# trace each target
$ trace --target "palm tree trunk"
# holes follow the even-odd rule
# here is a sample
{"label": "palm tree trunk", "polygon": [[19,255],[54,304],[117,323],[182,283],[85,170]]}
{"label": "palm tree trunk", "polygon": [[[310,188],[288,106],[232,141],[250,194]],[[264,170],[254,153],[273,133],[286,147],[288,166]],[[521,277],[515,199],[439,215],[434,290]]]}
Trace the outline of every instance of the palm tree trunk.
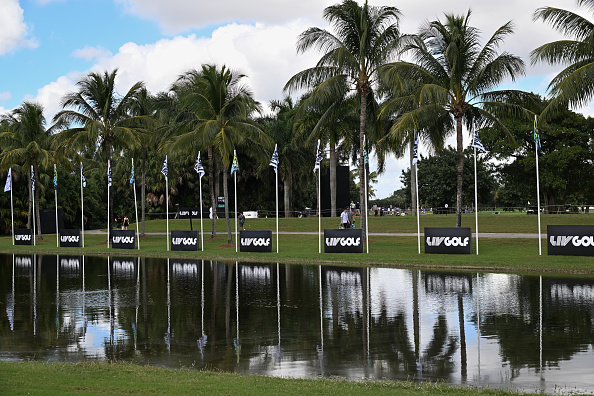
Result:
{"label": "palm tree trunk", "polygon": [[[35,191],[35,200],[37,204],[35,208],[35,217],[34,221],[36,221],[37,228],[38,240],[43,240],[43,236],[41,230],[40,222],[39,195],[39,186],[36,186]],[[34,162],[34,171],[37,178],[40,178],[38,166],[36,162]]]}
{"label": "palm tree trunk", "polygon": [[361,155],[359,155],[359,161],[360,193],[361,223],[361,229],[366,230],[367,216],[366,193],[365,179],[366,180],[364,160],[363,157],[362,152],[364,145],[365,138],[366,118],[367,94],[366,92],[360,92],[361,99],[360,100],[361,105],[360,112],[360,141]]}
{"label": "palm tree trunk", "polygon": [[414,136],[409,143],[410,147],[410,160],[411,182],[411,202],[412,216],[417,216],[417,209],[416,205],[417,199],[417,191],[416,187],[417,183],[417,176],[413,165],[414,151]]}
{"label": "palm tree trunk", "polygon": [[461,227],[462,194],[463,172],[463,162],[464,158],[463,151],[462,119],[462,116],[456,116],[456,125],[457,147],[457,182],[456,205],[456,227]]}
{"label": "palm tree trunk", "polygon": [[145,186],[146,172],[146,160],[147,152],[146,148],[143,148],[142,153],[142,160],[141,183],[141,235],[145,235],[145,210],[146,196],[145,198],[146,190]]}
{"label": "palm tree trunk", "polygon": [[32,222],[31,222],[33,214],[32,207],[33,204],[32,199],[33,198],[32,193],[32,184],[30,175],[29,174],[28,181],[28,195],[29,199],[28,208],[28,214],[27,227],[28,229],[32,229]]}
{"label": "palm tree trunk", "polygon": [[285,218],[293,217],[292,202],[292,185],[293,181],[292,172],[292,166],[289,165],[289,169],[287,175],[287,176],[283,182],[284,192],[284,200],[285,214]]}
{"label": "palm tree trunk", "polygon": [[229,211],[228,187],[228,177],[226,168],[223,172],[223,189],[225,209],[225,217],[227,229],[228,243],[232,243],[232,233],[230,224]]}
{"label": "palm tree trunk", "polygon": [[211,238],[215,240],[217,232],[216,227],[216,203],[214,185],[214,167],[213,152],[212,147],[208,147],[209,181],[209,187],[211,200],[212,222],[212,231]]}
{"label": "palm tree trunk", "polygon": [[336,198],[336,172],[337,168],[336,147],[336,139],[334,131],[331,131],[330,136],[330,189],[331,217],[337,217]]}

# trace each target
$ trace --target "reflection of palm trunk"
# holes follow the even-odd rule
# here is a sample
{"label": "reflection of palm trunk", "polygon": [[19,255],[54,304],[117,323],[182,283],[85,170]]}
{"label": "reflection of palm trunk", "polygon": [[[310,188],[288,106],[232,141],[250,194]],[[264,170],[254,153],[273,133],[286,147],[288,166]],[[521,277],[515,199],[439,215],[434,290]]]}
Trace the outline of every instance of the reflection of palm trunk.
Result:
{"label": "reflection of palm trunk", "polygon": [[233,272],[232,270],[233,266],[227,266],[227,280],[226,295],[225,318],[225,325],[227,345],[228,347],[232,345],[232,339],[230,321],[230,316],[231,294],[231,289],[233,282]]}
{"label": "reflection of palm trunk", "polygon": [[466,383],[467,377],[467,356],[465,336],[465,330],[464,323],[465,325],[464,315],[464,311],[462,295],[458,293],[458,306],[459,318],[460,340],[461,364],[461,378],[463,383]]}
{"label": "reflection of palm trunk", "polygon": [[362,299],[363,307],[362,305],[363,321],[364,330],[363,333],[364,357],[366,364],[367,369],[370,357],[370,348],[369,341],[370,337],[369,330],[370,325],[369,320],[369,303],[370,305],[369,296],[369,268],[366,268],[364,272],[364,278],[362,284]]}
{"label": "reflection of palm trunk", "polygon": [[413,290],[413,322],[414,338],[415,352],[415,356],[417,363],[419,363],[420,357],[420,328],[419,305],[418,277],[418,271],[414,269],[412,274]]}
{"label": "reflection of palm trunk", "polygon": [[212,352],[215,351],[214,347],[216,343],[216,338],[217,334],[215,326],[216,320],[216,311],[218,307],[219,296],[218,293],[219,275],[219,271],[217,263],[213,265],[213,261],[210,261],[210,265],[213,272],[212,278],[213,280],[213,287],[211,305],[211,309],[210,334],[212,339],[211,346]]}
{"label": "reflection of palm trunk", "polygon": [[142,271],[143,287],[142,286],[143,294],[143,313],[144,323],[145,339],[149,340],[148,317],[148,303],[147,298],[148,300],[147,291],[147,279],[146,262],[144,257],[141,258]]}

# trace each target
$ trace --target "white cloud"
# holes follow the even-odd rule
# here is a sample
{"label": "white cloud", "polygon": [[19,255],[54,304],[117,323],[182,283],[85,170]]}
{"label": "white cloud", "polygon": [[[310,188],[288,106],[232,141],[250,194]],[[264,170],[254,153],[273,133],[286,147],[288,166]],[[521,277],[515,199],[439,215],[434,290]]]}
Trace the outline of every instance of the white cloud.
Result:
{"label": "white cloud", "polygon": [[28,38],[29,33],[29,29],[24,21],[23,9],[20,6],[18,0],[0,0],[0,31],[0,55],[6,54],[18,47],[26,47],[33,48],[37,46],[37,43],[32,39]]}
{"label": "white cloud", "polygon": [[74,91],[76,87],[75,86],[76,77],[73,74],[68,76],[61,76],[55,81],[39,89],[35,98],[29,95],[24,98],[24,101],[33,101],[41,104],[44,108],[44,115],[46,118],[48,125],[51,125],[51,120],[55,114],[61,110],[60,103],[62,98],[66,93]]}
{"label": "white cloud", "polygon": [[0,92],[0,101],[3,101],[11,99],[12,96],[10,91],[3,91],[5,92]]}
{"label": "white cloud", "polygon": [[113,54],[106,49],[100,46],[95,47],[85,46],[84,48],[73,51],[72,55],[78,58],[82,58],[86,60],[105,58],[110,56]]}

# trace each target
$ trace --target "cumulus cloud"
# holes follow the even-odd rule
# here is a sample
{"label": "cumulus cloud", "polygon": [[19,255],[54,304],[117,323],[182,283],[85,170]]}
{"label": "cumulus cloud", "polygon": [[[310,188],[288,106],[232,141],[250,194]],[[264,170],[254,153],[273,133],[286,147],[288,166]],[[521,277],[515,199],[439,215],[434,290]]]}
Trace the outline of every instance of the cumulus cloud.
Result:
{"label": "cumulus cloud", "polygon": [[37,44],[33,39],[29,38],[29,29],[24,20],[23,10],[20,6],[18,0],[0,0],[0,8],[3,12],[0,12],[0,55],[5,54],[19,47],[26,47],[33,48],[37,46]]}
{"label": "cumulus cloud", "polygon": [[112,55],[112,53],[106,49],[100,46],[95,47],[85,46],[84,48],[75,50],[72,54],[74,57],[81,58],[88,60],[103,58],[108,57]]}

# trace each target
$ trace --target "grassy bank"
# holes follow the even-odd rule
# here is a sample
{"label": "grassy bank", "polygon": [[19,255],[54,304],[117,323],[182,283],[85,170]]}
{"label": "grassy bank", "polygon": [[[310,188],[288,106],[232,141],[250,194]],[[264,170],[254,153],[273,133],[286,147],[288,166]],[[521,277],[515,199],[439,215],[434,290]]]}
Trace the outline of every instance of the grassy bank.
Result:
{"label": "grassy bank", "polygon": [[81,363],[77,364],[32,362],[0,362],[0,394],[31,394],[56,395],[79,394],[97,395],[114,394],[139,395],[178,395],[193,394],[224,395],[327,395],[331,394],[350,395],[440,395],[444,394],[459,395],[517,395],[517,393],[494,390],[484,390],[480,391],[464,387],[455,387],[444,384],[414,384],[409,382],[377,381],[358,382],[335,379],[287,379],[257,376],[243,376],[234,374],[193,370],[189,369],[173,370],[120,363]]}
{"label": "grassy bank", "polygon": [[[297,235],[279,234],[280,253],[235,253],[235,243],[228,244],[224,220],[218,220],[217,227],[219,233],[216,239],[210,239],[206,233],[204,252],[166,252],[166,235],[149,235],[140,238],[140,250],[107,249],[106,235],[86,235],[84,248],[57,248],[55,234],[44,235],[45,241],[37,242],[37,246],[13,246],[10,237],[0,238],[0,253],[34,253],[71,255],[101,255],[175,257],[228,261],[274,262],[316,264],[320,263],[350,265],[412,266],[432,268],[541,273],[546,272],[585,274],[594,274],[594,260],[590,257],[566,256],[547,256],[546,241],[543,239],[543,256],[538,256],[538,239],[479,238],[479,255],[475,254],[476,245],[473,241],[472,255],[431,255],[418,252],[417,238],[410,236],[388,235],[370,235],[369,254],[318,254],[318,218],[280,219],[279,230],[315,233]],[[479,222],[480,232],[529,233],[531,222],[536,228],[536,216],[521,214],[502,214],[482,213]],[[408,217],[370,217],[369,233],[416,232],[416,218]],[[546,224],[594,224],[594,215],[547,215],[542,217],[542,225],[546,236]],[[421,217],[421,226],[452,226],[453,216],[437,215],[426,215]],[[275,219],[248,219],[247,228],[255,230],[275,229]],[[146,232],[166,232],[166,224],[164,220],[147,221]],[[189,220],[171,220],[170,230],[189,230]],[[336,219],[323,218],[322,228],[335,228]],[[470,226],[474,219],[473,215],[465,215],[464,221]],[[193,220],[194,229],[199,228],[199,221]],[[210,230],[210,222],[206,221],[205,231]],[[276,235],[272,240],[276,252]]]}

